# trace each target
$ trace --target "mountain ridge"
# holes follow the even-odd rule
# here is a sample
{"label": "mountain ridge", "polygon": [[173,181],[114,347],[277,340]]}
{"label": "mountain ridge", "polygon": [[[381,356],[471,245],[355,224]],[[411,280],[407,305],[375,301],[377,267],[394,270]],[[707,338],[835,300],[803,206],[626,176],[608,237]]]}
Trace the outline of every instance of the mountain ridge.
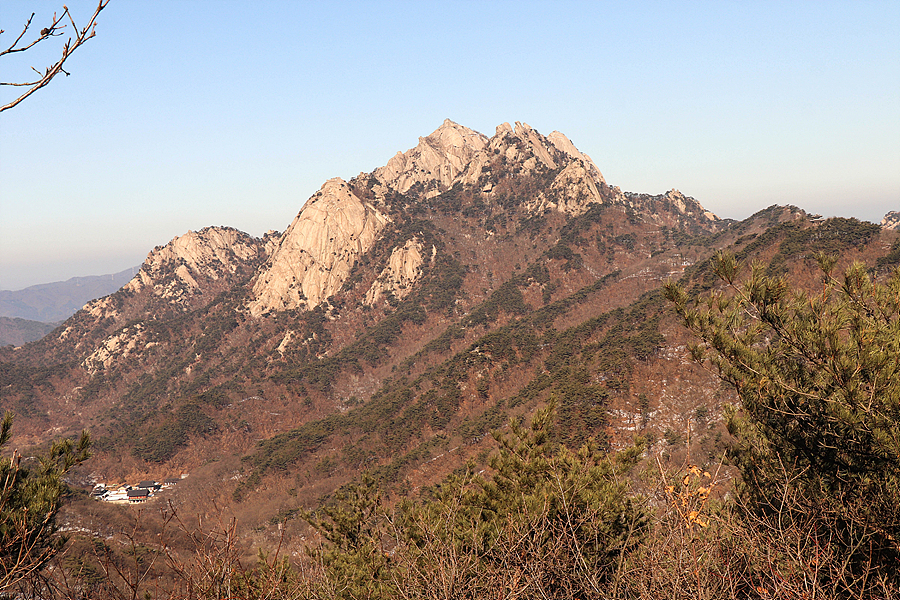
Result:
{"label": "mountain ridge", "polygon": [[0,316],[50,323],[60,322],[77,312],[86,302],[115,292],[131,279],[139,267],[134,267],[112,274],[92,276],[74,277],[61,281],[33,285],[19,290],[0,290]]}
{"label": "mountain ridge", "polygon": [[[707,290],[716,286],[709,257],[725,248],[807,285],[816,284],[810,253],[818,248],[887,268],[900,260],[897,232],[848,218],[821,221],[792,206],[771,206],[740,222],[719,218],[677,190],[655,195],[625,192],[607,183],[594,163],[561,134],[543,135],[523,123],[501,125],[490,139],[447,120],[392,163],[348,180],[330,179],[306,202],[285,230],[256,238],[230,228],[212,227],[180,236],[152,251],[133,280],[114,294],[90,303],[51,335],[18,349],[0,349],[0,399],[20,415],[15,432],[22,447],[88,428],[95,432],[97,456],[80,476],[85,481],[150,476],[159,471],[192,473],[179,498],[194,510],[212,497],[240,517],[247,539],[258,539],[299,506],[312,507],[366,470],[394,493],[423,491],[469,459],[484,467],[492,430],[554,398],[559,405],[559,441],[575,447],[591,436],[608,448],[624,447],[636,433],[652,437],[651,449],[674,457],[715,455],[721,449],[722,410],[732,397],[710,373],[691,368],[686,356],[690,338],[667,309],[659,288],[665,281],[682,279],[686,289]],[[304,535],[296,521],[286,529],[288,536]]]}

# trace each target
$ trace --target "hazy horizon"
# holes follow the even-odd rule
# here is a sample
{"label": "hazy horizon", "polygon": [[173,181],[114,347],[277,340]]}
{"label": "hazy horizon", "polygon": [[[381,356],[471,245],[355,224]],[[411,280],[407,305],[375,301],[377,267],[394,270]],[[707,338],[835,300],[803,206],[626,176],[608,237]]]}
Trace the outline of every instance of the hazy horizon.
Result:
{"label": "hazy horizon", "polygon": [[141,264],[138,264],[115,272],[103,273],[96,273],[81,275],[74,275],[65,279],[51,281],[41,282],[29,285],[23,288],[11,289],[0,288],[0,292],[20,292],[35,287],[48,286],[56,284],[63,284],[68,283],[74,280],[107,277],[115,277],[128,272],[133,276],[140,270]]}
{"label": "hazy horizon", "polygon": [[[609,183],[627,191],[657,195],[675,187],[722,218],[742,219],[772,204],[793,204],[809,212],[878,222],[889,210],[900,210],[900,2],[749,3],[578,2],[338,3],[271,2],[260,4],[164,1],[146,5],[113,0],[98,18],[97,34],[69,60],[68,72],[0,118],[0,289],[15,290],[76,277],[115,273],[141,263],[151,249],[189,231],[222,224],[259,236],[269,229],[284,230],[306,201],[330,177],[350,178],[385,164],[395,152],[409,149],[448,118],[490,136],[502,122],[523,121],[545,134],[558,129],[593,159]],[[47,65],[53,51],[4,57],[4,80]],[[15,37],[35,3],[9,0],[0,11],[0,27]],[[68,4],[80,26],[96,6],[95,0],[76,0]],[[61,4],[41,3],[34,22],[40,28]],[[0,101],[7,102],[15,91],[3,86]]]}

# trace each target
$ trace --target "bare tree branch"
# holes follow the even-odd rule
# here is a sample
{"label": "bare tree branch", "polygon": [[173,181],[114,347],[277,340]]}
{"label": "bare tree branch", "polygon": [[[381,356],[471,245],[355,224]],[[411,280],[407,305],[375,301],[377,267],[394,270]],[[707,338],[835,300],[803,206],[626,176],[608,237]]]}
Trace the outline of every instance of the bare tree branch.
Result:
{"label": "bare tree branch", "polygon": [[[79,29],[76,25],[67,6],[63,5],[63,11],[58,17],[55,13],[52,22],[49,27],[41,29],[38,36],[32,41],[23,46],[19,46],[32,24],[34,12],[28,19],[19,35],[9,47],[0,51],[0,57],[10,54],[27,51],[47,39],[64,35],[63,30],[70,25],[75,38],[69,37],[63,47],[61,56],[57,61],[42,72],[32,66],[39,78],[33,81],[17,82],[0,82],[1,85],[28,87],[27,91],[11,102],[0,107],[0,112],[13,108],[36,91],[45,86],[59,73],[70,74],[62,68],[73,52],[85,42],[95,36],[96,19],[100,12],[106,7],[110,0],[99,0],[96,8],[85,28]],[[5,32],[0,29],[0,36]]]}

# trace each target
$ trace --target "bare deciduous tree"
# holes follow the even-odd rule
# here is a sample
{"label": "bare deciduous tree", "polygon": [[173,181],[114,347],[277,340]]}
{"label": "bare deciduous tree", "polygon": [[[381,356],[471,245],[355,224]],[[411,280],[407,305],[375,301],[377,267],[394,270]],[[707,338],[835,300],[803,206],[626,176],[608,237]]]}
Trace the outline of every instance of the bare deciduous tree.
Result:
{"label": "bare deciduous tree", "polygon": [[[108,4],[110,0],[99,0],[97,7],[86,26],[79,30],[68,8],[64,4],[62,13],[58,15],[55,13],[49,26],[41,29],[37,36],[28,41],[23,41],[32,27],[34,13],[29,17],[18,36],[10,46],[0,51],[0,57],[30,50],[48,39],[65,36],[67,27],[71,26],[70,36],[63,46],[60,58],[41,72],[38,68],[32,67],[38,78],[30,81],[0,82],[0,85],[27,88],[18,98],[0,107],[0,112],[13,108],[36,91],[45,86],[59,73],[70,75],[63,67],[72,53],[84,43],[95,36],[96,20],[98,15]],[[0,30],[0,35],[4,34],[5,30]]]}

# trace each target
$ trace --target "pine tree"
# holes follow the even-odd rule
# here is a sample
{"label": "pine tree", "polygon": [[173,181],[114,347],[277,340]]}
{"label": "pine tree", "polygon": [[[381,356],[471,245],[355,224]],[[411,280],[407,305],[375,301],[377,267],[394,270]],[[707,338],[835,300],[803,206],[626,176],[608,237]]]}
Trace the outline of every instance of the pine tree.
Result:
{"label": "pine tree", "polygon": [[359,485],[353,484],[335,494],[335,503],[324,506],[317,514],[303,512],[303,518],[318,530],[327,543],[311,551],[312,555],[324,568],[332,587],[335,598],[372,600],[393,597],[390,591],[391,574],[389,558],[383,547],[384,517],[380,494],[371,478],[365,476]]}
{"label": "pine tree", "polygon": [[812,523],[808,533],[821,548],[827,546],[837,559],[829,569],[818,569],[828,581],[821,582],[837,592],[863,589],[873,579],[900,591],[900,342],[900,268],[884,282],[873,282],[863,264],[851,264],[840,280],[831,275],[836,259],[822,255],[816,256],[823,275],[821,291],[812,294],[791,288],[784,276],[768,277],[762,265],[754,265],[746,283],[738,284],[739,265],[733,255],[717,254],[713,266],[728,288],[692,302],[678,285],[668,284],[665,291],[689,327],[702,341],[691,349],[696,360],[710,360],[722,378],[734,386],[742,403],[727,419],[734,441],[730,456],[741,471],[740,499],[754,517],[779,527],[788,522]]}
{"label": "pine tree", "polygon": [[641,544],[649,523],[643,507],[627,495],[626,475],[642,454],[638,446],[612,455],[602,450],[592,439],[575,452],[552,441],[555,401],[547,407],[537,411],[528,426],[513,420],[509,434],[493,433],[501,447],[490,463],[492,477],[474,473],[472,465],[463,473],[452,474],[427,498],[420,501],[406,500],[389,511],[383,506],[370,480],[361,486],[351,486],[317,516],[305,515],[329,543],[314,552],[327,573],[328,584],[337,598],[489,598],[501,590],[510,598],[567,598],[597,597],[614,587],[624,559]]}
{"label": "pine tree", "polygon": [[[67,439],[54,442],[46,454],[26,461],[16,450],[11,457],[0,457],[0,590],[27,589],[40,585],[41,571],[51,558],[61,550],[67,539],[60,534],[56,519],[66,487],[63,478],[66,472],[89,457],[90,438],[84,431],[77,442]],[[13,416],[8,410],[0,426],[0,449],[10,441]]]}

